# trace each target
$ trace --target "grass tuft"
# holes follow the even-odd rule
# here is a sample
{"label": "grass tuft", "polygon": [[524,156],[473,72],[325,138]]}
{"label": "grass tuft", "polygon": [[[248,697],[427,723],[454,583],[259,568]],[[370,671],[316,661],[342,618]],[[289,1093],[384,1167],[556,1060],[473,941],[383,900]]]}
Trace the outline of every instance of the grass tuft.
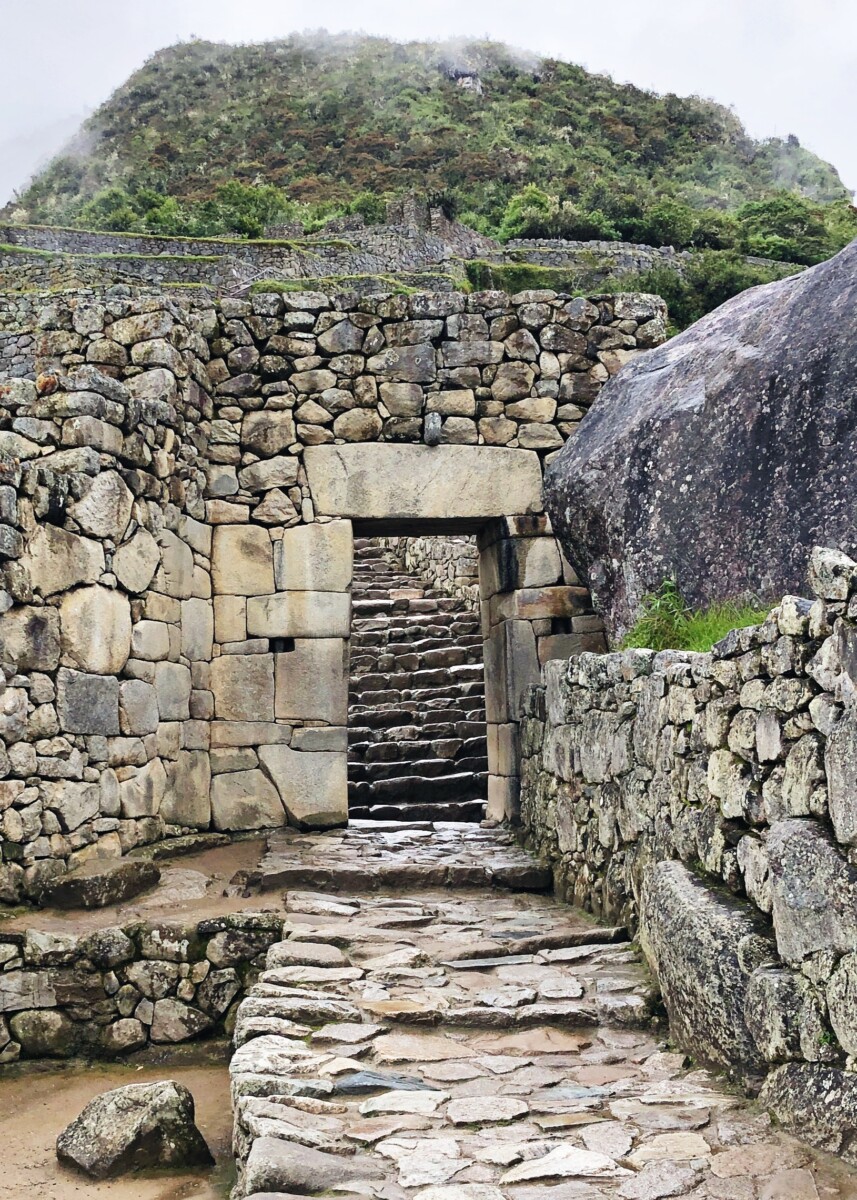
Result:
{"label": "grass tuft", "polygon": [[686,602],[674,580],[665,580],[657,592],[644,597],[642,613],[622,641],[621,648],[644,648],[658,651],[672,649],[707,652],[730,631],[762,623],[770,610],[759,601],[736,600],[719,602],[701,610],[693,610]]}

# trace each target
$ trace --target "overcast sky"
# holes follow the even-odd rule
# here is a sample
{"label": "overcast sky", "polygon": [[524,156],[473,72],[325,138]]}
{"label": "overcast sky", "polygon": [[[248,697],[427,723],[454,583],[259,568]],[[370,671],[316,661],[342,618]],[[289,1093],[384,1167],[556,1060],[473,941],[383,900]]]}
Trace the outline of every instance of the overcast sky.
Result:
{"label": "overcast sky", "polygon": [[796,134],[803,144],[837,166],[848,188],[857,188],[857,138],[854,131],[857,90],[857,2],[853,0],[610,0],[605,5],[585,0],[340,0],[315,5],[288,0],[143,0],[137,4],[105,0],[0,0],[0,44],[4,49],[0,87],[0,204],[64,143],[82,117],[103,101],[155,50],[191,36],[229,42],[267,40],[321,25],[331,31],[359,30],[401,39],[483,35],[571,61],[653,90],[708,96],[733,107],[754,137]]}

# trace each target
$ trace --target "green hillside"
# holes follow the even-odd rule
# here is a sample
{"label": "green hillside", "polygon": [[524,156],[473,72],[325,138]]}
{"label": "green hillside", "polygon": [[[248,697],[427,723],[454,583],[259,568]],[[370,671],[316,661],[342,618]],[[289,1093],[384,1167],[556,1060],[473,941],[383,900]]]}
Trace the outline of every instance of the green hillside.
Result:
{"label": "green hillside", "polygon": [[[383,217],[382,197],[412,189],[427,191],[444,206],[483,231],[500,235],[596,237],[743,250],[802,261],[826,256],[854,234],[847,193],[836,170],[790,139],[754,142],[731,110],[699,97],[660,96],[556,60],[543,60],[495,43],[402,45],[376,38],[322,35],[254,45],[228,46],[197,41],[169,48],[155,55],[86,122],[72,150],[53,162],[7,210],[32,223],[58,223],[200,235],[230,232],[257,235],[268,220],[298,220],[316,230],[326,218],[356,208],[371,220]],[[786,214],[751,213],[748,231],[745,206],[773,200],[791,207]],[[811,245],[803,255],[788,244],[796,223]]]}

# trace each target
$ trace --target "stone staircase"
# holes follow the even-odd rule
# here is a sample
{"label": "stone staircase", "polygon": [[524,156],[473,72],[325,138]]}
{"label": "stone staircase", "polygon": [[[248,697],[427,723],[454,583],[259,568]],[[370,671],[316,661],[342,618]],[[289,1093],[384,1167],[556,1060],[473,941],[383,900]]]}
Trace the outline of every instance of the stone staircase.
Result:
{"label": "stone staircase", "polygon": [[426,586],[423,580],[401,568],[376,540],[357,538],[355,544],[349,709],[349,804],[351,817],[387,820],[480,820],[484,813],[487,779],[484,677],[480,617],[463,601]]}

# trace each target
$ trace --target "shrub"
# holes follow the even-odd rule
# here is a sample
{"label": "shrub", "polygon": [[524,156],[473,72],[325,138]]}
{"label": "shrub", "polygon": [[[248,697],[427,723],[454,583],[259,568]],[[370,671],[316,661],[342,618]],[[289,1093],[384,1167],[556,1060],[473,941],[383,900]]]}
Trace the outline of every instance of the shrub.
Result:
{"label": "shrub", "polygon": [[719,602],[701,610],[693,610],[686,602],[674,579],[664,580],[657,592],[644,597],[641,614],[621,643],[621,648],[644,648],[658,651],[671,649],[706,652],[732,630],[759,624],[766,619],[769,609],[758,601],[736,600]]}

